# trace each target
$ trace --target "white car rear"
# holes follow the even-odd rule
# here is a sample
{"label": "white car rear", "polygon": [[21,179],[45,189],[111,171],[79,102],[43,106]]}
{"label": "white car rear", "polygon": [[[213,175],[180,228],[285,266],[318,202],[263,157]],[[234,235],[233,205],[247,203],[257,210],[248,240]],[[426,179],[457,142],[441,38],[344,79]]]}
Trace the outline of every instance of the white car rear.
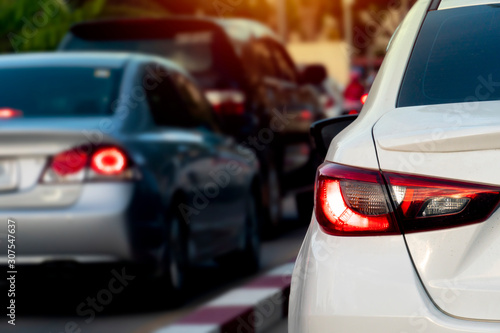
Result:
{"label": "white car rear", "polygon": [[500,46],[500,4],[496,1],[423,1],[416,4],[398,30],[359,118],[333,140],[323,165],[319,169],[316,186],[316,204],[311,225],[298,258],[292,283],[289,332],[500,332],[500,196],[500,175],[495,167],[500,161],[500,68],[497,63]]}

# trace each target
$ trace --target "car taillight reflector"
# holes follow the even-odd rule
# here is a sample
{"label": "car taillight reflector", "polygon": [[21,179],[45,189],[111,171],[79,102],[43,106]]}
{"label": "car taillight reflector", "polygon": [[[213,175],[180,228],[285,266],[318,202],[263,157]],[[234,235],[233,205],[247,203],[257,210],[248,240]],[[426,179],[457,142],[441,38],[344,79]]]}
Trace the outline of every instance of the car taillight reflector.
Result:
{"label": "car taillight reflector", "polygon": [[127,158],[123,152],[116,148],[112,147],[113,148],[103,148],[98,150],[93,154],[91,164],[92,169],[97,173],[105,175],[114,175],[119,174],[125,170]]}
{"label": "car taillight reflector", "polygon": [[500,201],[500,187],[489,186],[443,179],[393,173],[384,173],[384,175],[396,205],[397,216],[405,232],[413,232],[454,227],[485,221],[492,213]]}

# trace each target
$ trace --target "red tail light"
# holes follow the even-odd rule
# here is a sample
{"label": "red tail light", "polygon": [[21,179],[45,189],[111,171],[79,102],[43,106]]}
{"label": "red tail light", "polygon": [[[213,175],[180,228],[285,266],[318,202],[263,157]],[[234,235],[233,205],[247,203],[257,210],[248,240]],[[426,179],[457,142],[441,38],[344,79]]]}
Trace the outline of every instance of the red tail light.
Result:
{"label": "red tail light", "polygon": [[127,158],[124,153],[116,148],[112,147],[110,148],[103,148],[96,151],[93,155],[91,163],[91,167],[96,173],[106,175],[115,175],[119,174],[125,170],[126,166]]}
{"label": "red tail light", "polygon": [[334,235],[352,236],[400,233],[393,216],[387,192],[382,178],[379,172],[348,167],[336,164],[325,164],[319,169],[318,182],[316,189],[316,218],[325,232]]}
{"label": "red tail light", "polygon": [[447,228],[482,222],[490,216],[500,201],[500,187],[482,185],[439,179],[432,179],[425,177],[413,176],[391,173],[384,173],[396,206],[397,215],[405,232],[412,232]]}
{"label": "red tail light", "polygon": [[314,116],[312,112],[309,110],[301,110],[299,114],[299,119],[303,121],[309,121],[313,120]]}
{"label": "red tail light", "polygon": [[360,169],[331,163],[320,166],[316,189],[316,217],[323,230],[331,235],[351,236],[396,234],[401,232],[411,232],[432,230],[453,227],[482,222],[490,216],[500,201],[500,188],[445,180],[390,173],[383,174],[378,171]]}
{"label": "red tail light", "polygon": [[214,109],[217,113],[221,115],[232,116],[243,115],[244,113],[245,102],[246,98],[244,93],[238,90],[209,90],[205,92],[205,94],[208,100],[212,105]]}
{"label": "red tail light", "polygon": [[88,147],[78,147],[58,154],[52,158],[42,176],[41,181],[45,183],[64,182],[81,182],[85,180],[96,180],[100,179],[113,180],[128,180],[138,178],[138,171],[132,166],[129,158],[120,148],[114,147],[103,147],[95,149]]}
{"label": "red tail light", "polygon": [[22,111],[10,108],[0,108],[0,119],[8,119],[18,117],[22,117],[23,114]]}
{"label": "red tail light", "polygon": [[74,149],[59,154],[54,157],[51,164],[51,167],[56,174],[61,176],[65,176],[75,174],[81,171],[85,168],[87,164],[88,156],[85,152]]}
{"label": "red tail light", "polygon": [[363,105],[365,104],[368,97],[368,94],[364,94],[360,99],[360,100]]}

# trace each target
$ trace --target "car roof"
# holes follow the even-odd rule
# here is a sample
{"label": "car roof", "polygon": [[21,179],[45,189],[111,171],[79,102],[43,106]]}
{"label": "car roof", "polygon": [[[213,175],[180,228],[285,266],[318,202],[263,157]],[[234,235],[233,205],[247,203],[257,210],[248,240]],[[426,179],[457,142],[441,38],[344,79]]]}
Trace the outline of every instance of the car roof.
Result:
{"label": "car roof", "polygon": [[[147,27],[148,38],[164,38],[170,34],[172,34],[175,27],[181,28],[185,31],[189,30],[198,31],[203,29],[207,29],[225,32],[231,38],[240,40],[249,40],[254,38],[269,37],[275,39],[279,39],[273,31],[264,25],[256,21],[247,19],[225,19],[210,17],[176,16],[177,17],[157,18],[133,18],[111,19],[88,21],[78,23],[72,26],[71,30],[75,35],[84,39],[108,39],[110,35],[119,32],[123,32],[122,28],[129,26],[136,26]],[[141,38],[140,34],[144,32],[133,29],[121,37],[125,39]],[[166,24],[169,28],[165,29]]]}
{"label": "car roof", "polygon": [[500,3],[500,1],[498,0],[441,0],[438,8],[439,10],[453,8],[470,6],[481,5],[492,4],[496,4]]}
{"label": "car roof", "polygon": [[13,67],[69,67],[73,66],[84,67],[104,67],[117,69],[126,67],[129,62],[158,62],[172,69],[183,72],[178,66],[172,62],[160,57],[140,54],[121,52],[90,52],[55,52],[29,53],[9,55],[0,55],[0,68]]}

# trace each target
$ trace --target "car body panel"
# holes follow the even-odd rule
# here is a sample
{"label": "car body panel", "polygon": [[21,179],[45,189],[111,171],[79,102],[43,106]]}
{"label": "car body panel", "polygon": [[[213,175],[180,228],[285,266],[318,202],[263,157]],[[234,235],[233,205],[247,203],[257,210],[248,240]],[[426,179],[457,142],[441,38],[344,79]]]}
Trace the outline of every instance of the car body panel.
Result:
{"label": "car body panel", "polygon": [[[288,326],[288,333],[336,332],[341,333],[366,332],[380,333],[391,332],[406,332],[410,333],[427,332],[437,333],[468,332],[499,332],[500,323],[461,320],[450,316],[440,311],[429,298],[419,279],[409,258],[403,236],[349,237],[338,237],[324,234],[314,216],[296,262],[292,279]],[[450,291],[443,295],[448,300],[453,300],[456,295]]]}
{"label": "car body panel", "polygon": [[[432,177],[451,179],[500,186],[500,177],[493,166],[499,162],[498,138],[500,130],[498,115],[498,102],[477,102],[467,105],[474,112],[467,112],[461,104],[453,104],[400,108],[386,114],[378,121],[373,130],[381,170],[422,175]],[[497,231],[497,226],[500,222],[500,213],[497,211],[484,222],[475,225],[430,232],[411,233],[405,235],[408,247],[423,284],[437,306],[447,313],[457,317],[484,320],[500,320],[496,306],[500,303],[500,263],[497,259],[500,252],[500,236]]]}

